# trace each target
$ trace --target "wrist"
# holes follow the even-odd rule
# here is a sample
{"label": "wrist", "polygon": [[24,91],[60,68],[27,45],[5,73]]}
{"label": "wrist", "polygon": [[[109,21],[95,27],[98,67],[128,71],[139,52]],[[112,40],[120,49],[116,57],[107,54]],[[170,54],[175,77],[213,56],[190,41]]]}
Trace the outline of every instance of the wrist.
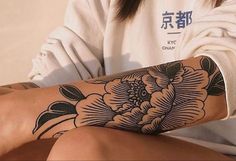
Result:
{"label": "wrist", "polygon": [[28,115],[28,111],[26,107],[24,106],[23,102],[25,102],[21,98],[21,93],[16,91],[9,94],[0,96],[0,106],[1,104],[0,113],[1,113],[0,124],[1,131],[0,135],[1,139],[0,146],[0,154],[6,153],[7,152],[22,145],[23,144],[31,140],[30,132],[28,128],[29,125],[31,121],[30,120],[31,117]]}
{"label": "wrist", "polygon": [[[31,99],[27,104],[32,106],[29,110],[28,108],[28,114],[26,115],[29,115],[30,126],[26,126],[28,127],[27,131],[30,131],[30,137],[29,137],[31,140],[51,138],[56,137],[68,130],[75,128],[74,125],[74,120],[71,118],[75,117],[75,114],[63,114],[71,111],[65,111],[65,106],[72,105],[71,101],[67,102],[66,98],[60,94],[59,90],[60,86],[53,86],[55,87],[36,89],[30,90],[26,92],[23,93],[26,95],[31,95]],[[24,97],[23,95],[22,98]]]}

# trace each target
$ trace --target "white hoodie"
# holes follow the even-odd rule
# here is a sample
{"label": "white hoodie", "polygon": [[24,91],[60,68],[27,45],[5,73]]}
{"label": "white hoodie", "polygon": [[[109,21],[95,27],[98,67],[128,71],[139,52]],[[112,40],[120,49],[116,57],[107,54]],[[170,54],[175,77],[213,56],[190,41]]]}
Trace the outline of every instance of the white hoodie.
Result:
{"label": "white hoodie", "polygon": [[[146,0],[131,22],[121,23],[115,20],[117,0],[70,0],[65,18],[65,24],[54,31],[49,37],[47,41],[42,47],[41,53],[33,61],[33,68],[30,74],[32,81],[42,87],[71,82],[100,76],[106,74],[111,74],[138,68],[150,66],[187,58],[203,55],[211,57],[218,65],[224,77],[226,88],[226,92],[228,112],[228,118],[236,115],[236,82],[236,50],[236,0],[226,0],[220,7],[214,8],[216,0]],[[200,132],[198,136],[190,135],[189,131],[184,130],[175,132],[176,134],[204,140],[202,144],[206,146],[228,154],[236,154],[236,134],[236,120],[231,120],[214,123],[210,123],[210,128],[205,125],[197,127]],[[201,131],[206,127],[210,132],[214,131],[214,136]],[[209,137],[218,139],[218,144],[212,143],[214,141],[205,138]],[[223,130],[227,129],[228,133]]]}

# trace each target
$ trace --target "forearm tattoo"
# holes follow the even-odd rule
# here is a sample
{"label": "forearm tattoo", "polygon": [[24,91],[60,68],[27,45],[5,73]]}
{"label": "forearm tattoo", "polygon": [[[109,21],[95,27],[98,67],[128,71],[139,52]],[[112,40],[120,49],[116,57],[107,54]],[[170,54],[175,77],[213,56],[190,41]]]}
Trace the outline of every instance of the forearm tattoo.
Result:
{"label": "forearm tattoo", "polygon": [[[190,66],[185,66],[179,61],[158,66],[147,68],[140,71],[123,74],[101,79],[87,81],[87,83],[103,85],[105,91],[102,95],[95,92],[85,95],[81,90],[74,86],[70,85],[63,85],[59,87],[59,92],[69,101],[58,101],[54,102],[44,111],[37,118],[33,134],[37,133],[38,139],[58,125],[65,121],[72,120],[75,128],[83,126],[99,126],[119,129],[149,134],[156,134],[186,126],[193,124],[204,118],[205,114],[204,108],[206,99],[209,95],[216,96],[224,94],[224,83],[222,75],[214,62],[209,57],[203,57],[200,61],[201,69],[195,69]],[[59,120],[53,124],[47,125],[48,122],[55,119]],[[63,132],[56,132],[55,136],[60,136]],[[39,129],[41,129],[39,134]]]}

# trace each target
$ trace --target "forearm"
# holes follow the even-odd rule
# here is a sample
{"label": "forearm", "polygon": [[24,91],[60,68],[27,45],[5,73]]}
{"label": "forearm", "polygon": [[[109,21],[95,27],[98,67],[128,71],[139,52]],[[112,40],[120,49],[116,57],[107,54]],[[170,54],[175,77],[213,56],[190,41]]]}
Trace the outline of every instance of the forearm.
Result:
{"label": "forearm", "polygon": [[44,138],[57,137],[65,131],[82,126],[99,126],[113,128],[150,134],[158,133],[194,125],[212,120],[216,120],[225,117],[227,112],[226,107],[224,91],[224,84],[222,76],[219,70],[211,60],[207,58],[195,58],[184,61],[176,62],[115,75],[87,81],[81,81],[68,85],[56,86],[48,88],[28,90],[17,94],[13,97],[18,96],[17,102],[19,98],[27,109],[23,117],[28,117],[28,121],[27,132],[35,138]]}

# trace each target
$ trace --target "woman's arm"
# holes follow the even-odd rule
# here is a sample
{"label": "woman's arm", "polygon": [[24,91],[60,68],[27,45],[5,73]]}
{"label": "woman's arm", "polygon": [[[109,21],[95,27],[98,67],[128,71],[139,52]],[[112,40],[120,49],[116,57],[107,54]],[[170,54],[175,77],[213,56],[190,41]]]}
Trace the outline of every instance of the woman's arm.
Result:
{"label": "woman's arm", "polygon": [[[7,124],[8,128],[2,127],[6,132],[4,136],[5,140],[15,140],[15,144],[25,142],[36,139],[56,137],[71,129],[83,126],[99,126],[137,132],[147,134],[156,134],[172,130],[223,118],[227,116],[227,110],[225,101],[224,84],[222,76],[216,64],[209,57],[199,57],[182,61],[174,62],[161,65],[100,78],[86,81],[81,81],[68,85],[64,85],[47,88],[41,88],[15,92],[1,97],[0,100],[2,106],[1,110],[8,106],[8,116],[3,111],[0,121],[0,125]],[[15,123],[14,128],[8,122]]]}

